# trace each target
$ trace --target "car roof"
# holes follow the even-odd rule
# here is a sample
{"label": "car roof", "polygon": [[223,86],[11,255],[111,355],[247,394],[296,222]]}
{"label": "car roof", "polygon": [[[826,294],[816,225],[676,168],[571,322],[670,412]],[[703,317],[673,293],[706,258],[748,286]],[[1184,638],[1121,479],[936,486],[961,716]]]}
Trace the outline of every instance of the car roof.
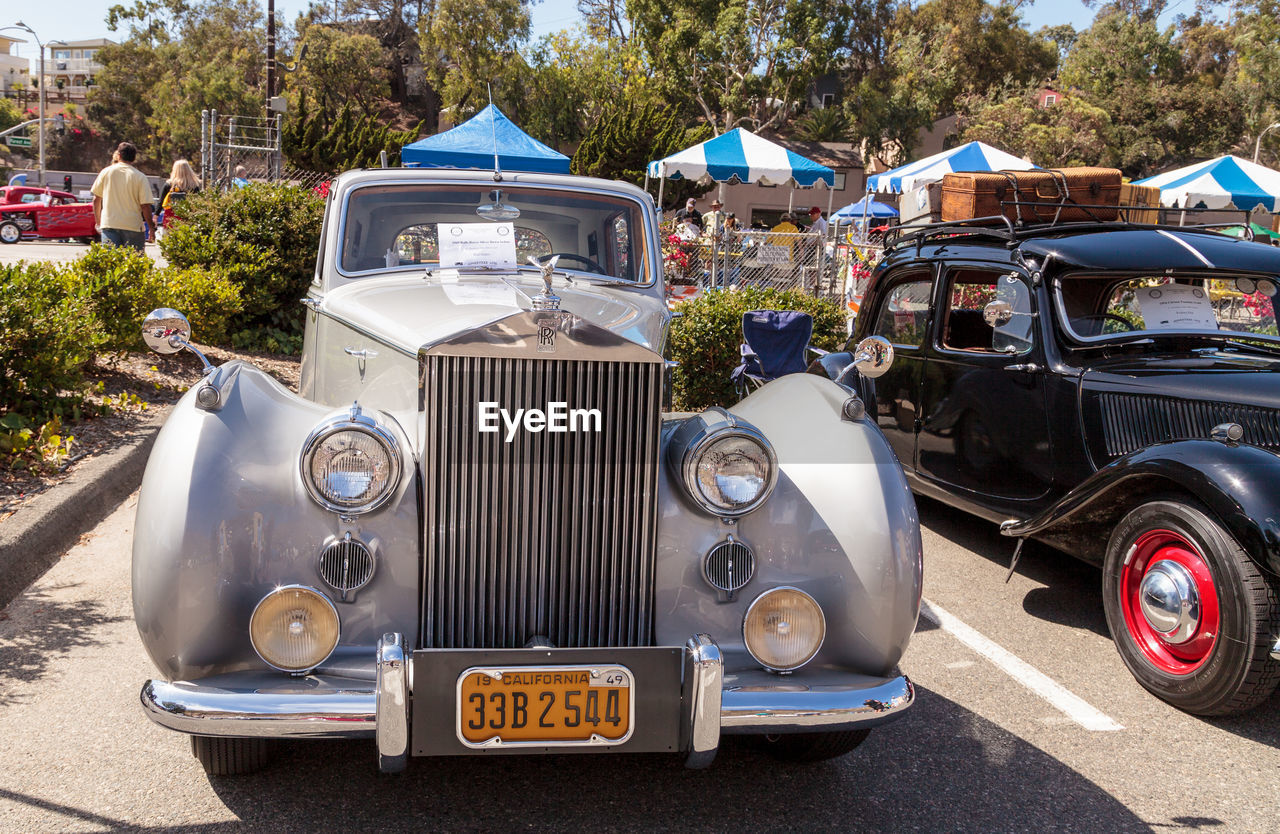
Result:
{"label": "car roof", "polygon": [[1280,247],[1251,242],[1214,232],[1183,230],[1174,227],[1158,229],[1122,229],[1065,236],[1041,237],[1023,241],[1019,247],[1024,256],[1039,256],[1047,267],[1050,262],[1076,269],[1161,271],[1166,270],[1231,269],[1250,272],[1280,274]]}
{"label": "car roof", "polygon": [[502,180],[495,183],[493,170],[472,169],[413,168],[387,168],[383,169],[360,169],[342,173],[334,180],[334,188],[348,188],[371,183],[394,184],[455,182],[468,185],[486,185],[492,189],[514,184],[546,185],[618,192],[651,205],[655,202],[650,194],[630,183],[575,175],[535,173],[503,170],[501,174]]}
{"label": "car roof", "polygon": [[971,227],[939,229],[950,237],[903,238],[891,248],[886,261],[901,263],[916,260],[994,260],[1005,264],[1022,259],[1040,261],[1042,269],[1145,271],[1223,269],[1280,275],[1280,247],[1252,242],[1203,229],[1091,223],[1076,229],[1060,226],[1042,226],[1008,232],[1003,228],[975,229]]}

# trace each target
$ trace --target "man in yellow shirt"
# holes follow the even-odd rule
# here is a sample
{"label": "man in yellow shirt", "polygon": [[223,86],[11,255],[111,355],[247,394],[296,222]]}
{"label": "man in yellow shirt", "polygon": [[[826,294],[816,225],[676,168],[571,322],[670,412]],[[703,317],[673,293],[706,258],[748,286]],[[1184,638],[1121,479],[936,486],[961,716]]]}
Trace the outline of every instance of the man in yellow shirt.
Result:
{"label": "man in yellow shirt", "polygon": [[143,251],[145,242],[152,241],[152,197],[149,181],[132,163],[136,160],[137,152],[135,146],[128,142],[120,142],[111,165],[101,171],[92,187],[95,225],[99,230],[101,243],[108,245],[127,245]]}

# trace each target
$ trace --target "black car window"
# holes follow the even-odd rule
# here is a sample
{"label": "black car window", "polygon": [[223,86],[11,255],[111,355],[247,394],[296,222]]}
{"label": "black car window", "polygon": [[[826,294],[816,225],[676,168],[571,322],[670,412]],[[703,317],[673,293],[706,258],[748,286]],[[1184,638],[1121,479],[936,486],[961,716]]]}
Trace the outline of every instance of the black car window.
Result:
{"label": "black car window", "polygon": [[1073,276],[1059,281],[1057,294],[1066,316],[1066,323],[1071,335],[1082,342],[1103,339],[1143,337],[1155,333],[1218,333],[1229,331],[1240,334],[1275,338],[1278,334],[1273,300],[1280,282],[1271,278],[1220,274],[1211,278],[1158,275],[1100,276]]}
{"label": "black car window", "polygon": [[[973,269],[956,269],[948,275],[948,306],[942,338],[942,347],[954,350],[995,353],[1021,353],[1031,349],[1032,295],[1024,278],[1016,273],[1003,273]],[[994,324],[989,324],[985,315],[989,307],[1003,311]]]}
{"label": "black car window", "polygon": [[896,346],[917,347],[924,341],[929,311],[932,281],[926,273],[904,281],[892,287],[882,301],[876,317],[873,334],[884,337]]}

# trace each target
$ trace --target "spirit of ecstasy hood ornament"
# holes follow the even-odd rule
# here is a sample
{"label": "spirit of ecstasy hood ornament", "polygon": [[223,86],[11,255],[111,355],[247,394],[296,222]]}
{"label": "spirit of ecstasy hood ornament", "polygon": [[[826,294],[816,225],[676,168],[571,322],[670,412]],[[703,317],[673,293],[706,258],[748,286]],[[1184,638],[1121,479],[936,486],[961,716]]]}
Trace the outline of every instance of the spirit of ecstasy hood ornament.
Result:
{"label": "spirit of ecstasy hood ornament", "polygon": [[552,283],[552,276],[559,259],[558,255],[550,257],[546,262],[539,261],[534,255],[529,255],[527,259],[529,263],[539,269],[544,285],[542,292],[531,298],[534,310],[551,311],[558,310],[560,306],[560,298],[554,294]]}

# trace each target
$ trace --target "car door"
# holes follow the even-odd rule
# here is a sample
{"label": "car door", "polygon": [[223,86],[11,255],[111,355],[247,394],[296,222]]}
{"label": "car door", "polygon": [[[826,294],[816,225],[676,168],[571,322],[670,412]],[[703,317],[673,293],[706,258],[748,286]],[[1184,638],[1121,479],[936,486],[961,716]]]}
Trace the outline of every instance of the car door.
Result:
{"label": "car door", "polygon": [[935,307],[939,322],[927,351],[927,368],[923,376],[920,429],[917,441],[917,468],[921,477],[944,486],[949,492],[977,493],[972,497],[989,506],[1035,499],[1048,493],[1053,468],[1045,390],[1044,357],[1038,338],[1039,329],[1031,280],[1019,270],[989,266],[949,265],[940,276],[941,289]]}
{"label": "car door", "polygon": [[885,289],[877,293],[873,308],[864,312],[872,317],[873,325],[868,335],[882,336],[894,344],[894,360],[887,372],[875,380],[876,420],[904,468],[914,470],[916,437],[920,415],[919,406],[925,359],[923,350],[929,326],[934,277],[932,268],[916,266],[887,274],[882,280]]}

